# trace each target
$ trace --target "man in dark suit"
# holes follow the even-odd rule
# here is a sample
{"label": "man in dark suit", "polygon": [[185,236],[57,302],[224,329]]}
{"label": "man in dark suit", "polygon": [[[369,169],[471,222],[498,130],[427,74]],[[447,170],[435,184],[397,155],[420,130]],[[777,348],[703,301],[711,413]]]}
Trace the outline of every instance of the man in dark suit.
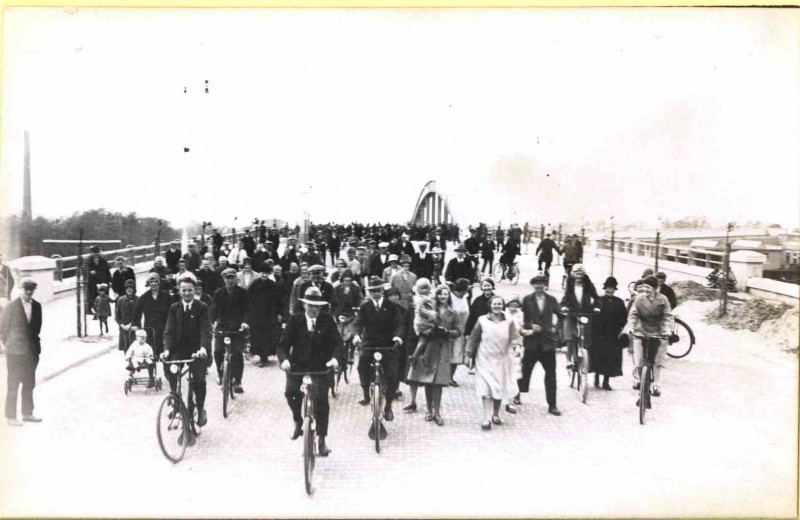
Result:
{"label": "man in dark suit", "polygon": [[314,265],[319,265],[324,267],[324,262],[321,256],[316,250],[316,245],[313,241],[306,244],[307,252],[302,254],[300,257],[300,260],[307,263],[309,266]]}
{"label": "man in dark suit", "polygon": [[197,279],[203,281],[204,292],[211,297],[216,293],[217,289],[221,288],[224,284],[221,274],[211,268],[211,263],[209,259],[202,259],[201,267],[195,274]]}
{"label": "man in dark suit", "polygon": [[167,268],[171,270],[173,273],[177,272],[177,264],[182,256],[180,251],[178,248],[179,241],[175,240],[170,243],[168,250],[164,253],[164,257],[166,262]]}
{"label": "man in dark suit", "polygon": [[183,258],[186,262],[186,267],[189,272],[195,273],[199,270],[201,265],[202,259],[201,255],[197,252],[197,248],[195,242],[190,242],[188,246],[190,250],[185,254]]}
{"label": "man in dark suit", "polygon": [[[213,296],[214,304],[214,312],[211,317],[215,330],[219,332],[243,331],[249,329],[246,319],[250,309],[250,302],[247,290],[237,285],[237,272],[233,269],[228,267],[222,274],[225,286],[217,290]],[[243,393],[242,380],[244,365],[243,349],[244,345],[244,338],[240,335],[232,337],[231,374],[233,388],[236,393]],[[221,384],[225,352],[225,347],[221,337],[214,341],[214,359],[217,366],[218,384]]]}
{"label": "man in dark suit", "polygon": [[250,229],[245,229],[244,236],[241,237],[242,246],[246,252],[248,257],[252,258],[255,252],[256,248],[256,241],[251,235]]}
{"label": "man in dark suit", "polygon": [[419,278],[425,278],[431,280],[434,272],[434,260],[432,255],[428,254],[427,250],[428,242],[423,241],[418,243],[418,245],[420,252],[413,255],[411,267],[411,271]]}
{"label": "man in dark suit", "polygon": [[[537,362],[541,363],[545,371],[545,384],[546,398],[549,413],[556,416],[562,415],[556,405],[556,367],[555,352],[558,341],[556,331],[558,304],[556,298],[544,292],[548,281],[545,275],[538,275],[530,280],[535,292],[523,297],[522,308],[524,324],[520,333],[523,337],[524,354],[522,361],[522,378],[518,380],[519,392],[528,392],[531,374]],[[514,398],[513,403],[517,405],[521,404],[520,393]]]}
{"label": "man in dark suit", "polygon": [[[300,261],[295,251],[293,246],[291,246],[288,240],[282,255],[278,258],[277,263],[280,264],[283,269],[284,273],[288,273],[290,270],[291,264],[294,263],[299,265]],[[294,241],[290,239],[290,241]]]}
{"label": "man in dark suit", "polygon": [[11,301],[5,309],[0,320],[0,339],[5,347],[7,364],[7,385],[8,391],[5,404],[5,416],[10,426],[22,426],[21,422],[17,420],[17,395],[21,384],[21,404],[22,420],[26,422],[42,422],[41,418],[34,416],[33,390],[35,386],[35,374],[41,351],[39,334],[42,326],[42,305],[32,298],[37,285],[34,279],[25,277],[21,282],[22,293],[20,297]]}
{"label": "man in dark suit", "polygon": [[125,266],[125,259],[121,255],[115,258],[116,269],[112,276],[112,280],[111,287],[118,298],[125,295],[125,282],[128,280],[132,280],[136,281],[135,274],[132,268]]}
{"label": "man in dark suit", "polygon": [[371,365],[374,353],[379,352],[383,355],[382,366],[386,384],[386,402],[383,417],[388,421],[392,421],[394,417],[391,406],[397,391],[399,380],[399,371],[397,347],[401,345],[404,329],[401,311],[399,307],[384,297],[384,282],[378,276],[371,276],[367,288],[370,298],[360,305],[354,325],[354,345],[361,346],[361,355],[359,361],[358,370],[363,392],[363,399],[358,403],[366,407],[370,402],[369,386],[372,379],[372,370]]}
{"label": "man in dark suit", "polygon": [[389,244],[386,242],[378,243],[379,251],[372,256],[370,263],[370,267],[369,271],[370,275],[381,277],[385,268],[389,266],[389,250],[388,252]]}
{"label": "man in dark suit", "polygon": [[[161,355],[162,360],[189,359],[194,355],[198,357],[190,364],[193,380],[193,390],[198,413],[198,424],[203,427],[207,422],[207,414],[204,406],[206,395],[206,373],[210,358],[209,354],[212,334],[210,312],[207,305],[195,299],[195,279],[188,276],[179,281],[179,291],[181,300],[171,305],[164,332],[164,351]],[[177,375],[166,369],[165,374],[174,392],[177,382]],[[193,445],[196,441],[192,435],[187,441],[187,445]]]}
{"label": "man in dark suit", "polygon": [[[549,277],[549,269],[553,260],[553,249],[559,254],[562,254],[561,250],[551,238],[551,234],[547,233],[537,247],[535,254],[539,255],[538,258],[538,270]],[[546,265],[543,272],[542,270],[542,264]]]}
{"label": "man in dark suit", "polygon": [[464,278],[468,280],[472,283],[475,282],[475,276],[474,267],[471,261],[465,258],[466,247],[462,244],[460,244],[455,247],[456,257],[449,261],[445,272],[445,281],[455,283],[459,278]]}
{"label": "man in dark suit", "polygon": [[[286,373],[285,397],[291,410],[295,427],[291,439],[294,440],[303,434],[301,408],[303,395],[300,389],[303,374],[296,374],[303,371],[322,372],[329,367],[338,368],[338,359],[343,356],[343,342],[336,323],[331,314],[320,312],[327,304],[317,287],[309,287],[301,300],[305,312],[290,316],[277,349],[277,354],[282,368]],[[311,377],[314,387],[313,395],[316,414],[316,431],[319,438],[318,455],[325,457],[332,451],[326,446],[329,418],[328,385],[331,377],[324,375],[316,375]]]}

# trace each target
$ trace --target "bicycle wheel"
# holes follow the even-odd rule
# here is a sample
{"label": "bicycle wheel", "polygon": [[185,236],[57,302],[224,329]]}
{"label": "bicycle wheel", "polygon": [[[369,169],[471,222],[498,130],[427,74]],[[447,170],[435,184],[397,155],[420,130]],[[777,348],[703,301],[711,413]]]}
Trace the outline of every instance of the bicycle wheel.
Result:
{"label": "bicycle wheel", "polygon": [[231,381],[230,366],[229,362],[226,358],[223,364],[223,374],[222,378],[223,382],[222,388],[223,396],[223,417],[226,418],[228,417],[228,409],[229,397],[231,394]]}
{"label": "bicycle wheel", "polygon": [[580,363],[579,372],[579,394],[581,402],[585,404],[587,402],[588,392],[588,353],[584,348],[583,355]]}
{"label": "bicycle wheel", "polygon": [[519,281],[520,276],[519,267],[515,265],[513,268],[513,274],[511,278],[510,277],[510,281],[513,285],[517,285]]}
{"label": "bicycle wheel", "polygon": [[504,271],[503,266],[499,261],[495,266],[493,274],[494,278],[495,281],[499,283],[503,279]]}
{"label": "bicycle wheel", "polygon": [[310,495],[313,491],[313,474],[315,463],[314,440],[314,432],[311,426],[311,417],[306,416],[304,420],[303,428],[304,442],[303,456],[304,462],[304,472],[306,493]]}
{"label": "bicycle wheel", "polygon": [[644,425],[645,421],[645,414],[649,398],[650,384],[650,368],[646,365],[642,368],[640,382],[641,380],[639,402],[639,420],[641,425]]}
{"label": "bicycle wheel", "polygon": [[682,358],[689,354],[695,343],[695,337],[691,328],[683,321],[678,318],[675,318],[675,323],[674,334],[678,337],[678,341],[669,344],[667,351],[667,355],[672,358]]}
{"label": "bicycle wheel", "polygon": [[381,418],[380,395],[380,387],[377,385],[373,385],[373,397],[372,401],[373,405],[373,428],[375,440],[375,447],[376,453],[380,453],[380,436]]}
{"label": "bicycle wheel", "polygon": [[182,405],[179,398],[174,394],[169,394],[163,399],[158,411],[157,422],[157,436],[160,448],[165,457],[174,463],[178,462],[183,458],[186,448],[186,443],[184,441],[189,432],[188,423],[188,418]]}

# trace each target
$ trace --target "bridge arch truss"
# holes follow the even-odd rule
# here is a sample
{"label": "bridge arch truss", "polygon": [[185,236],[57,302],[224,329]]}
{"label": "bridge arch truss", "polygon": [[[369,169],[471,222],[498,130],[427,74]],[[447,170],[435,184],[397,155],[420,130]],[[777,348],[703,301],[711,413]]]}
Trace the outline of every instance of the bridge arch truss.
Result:
{"label": "bridge arch truss", "polygon": [[453,212],[450,197],[442,191],[435,180],[427,182],[421,191],[415,206],[411,222],[416,225],[458,224],[456,216]]}

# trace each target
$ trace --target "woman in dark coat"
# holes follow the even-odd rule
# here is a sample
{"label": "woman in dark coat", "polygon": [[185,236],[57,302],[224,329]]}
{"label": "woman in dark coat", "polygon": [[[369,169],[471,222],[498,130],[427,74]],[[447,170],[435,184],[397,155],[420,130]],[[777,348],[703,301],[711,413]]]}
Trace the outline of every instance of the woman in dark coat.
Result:
{"label": "woman in dark coat", "polygon": [[100,248],[96,246],[90,247],[91,255],[88,260],[88,283],[87,288],[88,292],[87,301],[87,314],[93,314],[90,304],[95,301],[97,294],[97,285],[104,284],[110,285],[112,282],[112,278],[107,260],[100,255]]}
{"label": "woman in dark coat", "polygon": [[128,348],[133,341],[134,333],[132,329],[135,325],[134,320],[136,307],[138,302],[138,298],[135,294],[135,282],[128,279],[125,283],[125,296],[118,298],[115,308],[115,320],[119,326],[119,337],[118,344],[119,350],[126,352]]}
{"label": "woman in dark coat", "polygon": [[140,296],[136,306],[134,320],[135,325],[144,329],[147,333],[147,342],[152,346],[156,358],[163,350],[163,335],[170,307],[173,302],[171,295],[161,288],[161,281],[159,275],[155,273],[150,273],[145,280],[149,290]]}
{"label": "woman in dark coat", "polygon": [[490,312],[489,301],[494,295],[495,284],[494,280],[490,278],[486,278],[481,282],[480,287],[482,294],[474,298],[470,307],[470,311],[464,331],[464,336],[469,337],[479,317],[486,315]]}
{"label": "woman in dark coat", "polygon": [[597,299],[596,305],[601,311],[595,320],[593,330],[593,342],[590,357],[590,371],[595,373],[594,386],[599,387],[599,376],[603,375],[602,389],[612,390],[609,381],[610,377],[622,376],[622,345],[619,335],[626,323],[627,314],[623,300],[613,295],[617,289],[617,280],[613,277],[609,277],[605,282],[603,288],[605,294]]}
{"label": "woman in dark coat", "polygon": [[[592,281],[586,273],[583,264],[574,264],[572,271],[567,280],[565,292],[560,304],[562,311],[586,313],[593,313],[596,307],[597,293]],[[567,360],[571,367],[577,344],[577,317],[567,317],[564,321],[564,339],[567,343]],[[589,322],[584,325],[585,348],[591,348],[592,340],[592,329],[594,318],[590,318]]]}

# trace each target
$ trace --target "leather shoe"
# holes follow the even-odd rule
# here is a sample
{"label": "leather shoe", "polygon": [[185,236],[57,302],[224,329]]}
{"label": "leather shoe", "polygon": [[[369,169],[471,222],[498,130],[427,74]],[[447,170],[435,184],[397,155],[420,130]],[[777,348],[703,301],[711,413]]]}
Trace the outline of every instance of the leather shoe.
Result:
{"label": "leather shoe", "polygon": [[234,392],[240,394],[244,393],[244,391],[241,385],[235,385],[234,388]]}
{"label": "leather shoe", "polygon": [[20,421],[16,419],[7,419],[8,426],[19,427],[23,426],[23,423]]}
{"label": "leather shoe", "polygon": [[205,426],[207,423],[207,413],[204,409],[199,412],[197,424],[201,427]]}
{"label": "leather shoe", "polygon": [[388,422],[389,422],[393,421],[394,417],[393,411],[390,407],[386,407],[384,410],[384,419]]}
{"label": "leather shoe", "polygon": [[358,402],[360,405],[365,406],[369,405],[371,401],[369,398],[365,398],[363,399],[358,401]]}
{"label": "leather shoe", "polygon": [[554,406],[550,406],[547,412],[555,416],[560,416],[561,414],[560,410],[556,407]]}
{"label": "leather shoe", "polygon": [[522,405],[522,402],[520,397],[518,396],[513,398],[512,403],[515,405]]}
{"label": "leather shoe", "polygon": [[43,419],[32,415],[23,415],[22,417],[22,421],[25,422],[31,422],[38,423],[42,422]]}
{"label": "leather shoe", "polygon": [[408,413],[413,413],[417,411],[417,404],[413,402],[403,408],[404,411]]}
{"label": "leather shoe", "polygon": [[459,385],[455,380],[451,380],[451,383],[450,381],[449,386],[454,387],[459,387]]}
{"label": "leather shoe", "polygon": [[402,391],[400,391],[398,390],[395,395],[395,400],[399,400],[402,399]]}
{"label": "leather shoe", "polygon": [[291,440],[295,440],[301,436],[303,435],[302,424],[301,422],[297,422],[296,421],[294,430],[291,436]]}
{"label": "leather shoe", "polygon": [[512,405],[511,404],[507,404],[505,408],[506,411],[511,414],[515,414],[517,413],[517,409]]}
{"label": "leather shoe", "polygon": [[330,454],[332,450],[329,449],[326,444],[324,438],[320,437],[318,444],[317,456],[322,457],[326,457]]}
{"label": "leather shoe", "polygon": [[189,446],[194,446],[196,443],[196,436],[190,433],[183,433],[178,439],[178,445],[182,445],[184,441],[184,435],[188,435],[186,445]]}

